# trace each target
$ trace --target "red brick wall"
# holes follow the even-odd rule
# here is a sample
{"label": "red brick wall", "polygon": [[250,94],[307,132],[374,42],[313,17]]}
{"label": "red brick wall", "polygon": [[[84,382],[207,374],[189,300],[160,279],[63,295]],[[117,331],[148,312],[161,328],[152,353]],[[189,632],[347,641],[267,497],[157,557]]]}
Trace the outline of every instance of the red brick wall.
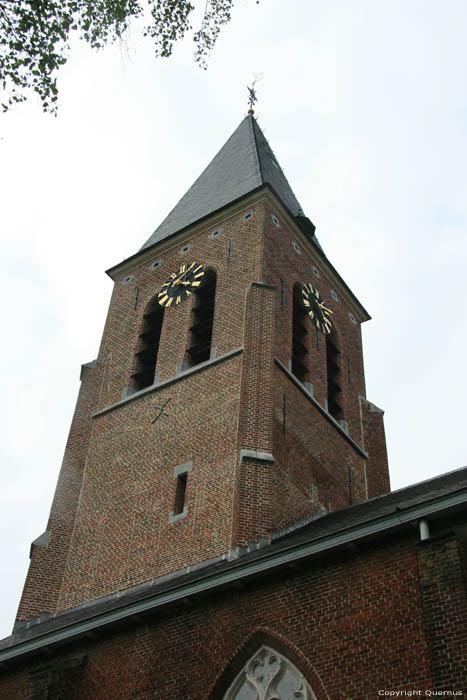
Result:
{"label": "red brick wall", "polygon": [[[165,279],[187,261],[195,260],[217,271],[217,290],[212,344],[218,357],[244,345],[245,300],[252,281],[260,280],[262,253],[262,205],[255,205],[215,226],[208,227],[189,241],[190,251],[180,254],[187,241],[175,243],[172,249],[158,252],[116,281],[99,355],[106,358],[105,364],[86,371],[97,378],[89,390],[86,375],[80,394],[66,455],[48,527],[51,533],[48,548],[36,548],[18,617],[24,620],[44,612],[60,610],[221,554],[231,548],[233,488],[238,460],[237,445],[242,356],[235,357],[155,393],[142,397],[91,421],[90,414],[120,400],[129,386],[145,310]],[[161,381],[175,377],[186,352],[191,305],[189,301],[166,311],[156,370]],[[194,466],[188,477],[187,497],[188,516],[169,525],[168,518],[173,508],[175,485],[173,467],[190,459]],[[158,408],[169,398],[166,413],[153,425]],[[209,233],[222,226],[222,234],[210,239]],[[161,259],[163,264],[152,270],[152,262]]]}
{"label": "red brick wall", "polygon": [[467,619],[466,562],[462,543],[453,533],[420,543],[418,552],[420,572],[420,580],[427,632],[429,640],[429,648],[434,686],[441,691],[463,691],[467,693]]}
{"label": "red brick wall", "polygon": [[[274,378],[274,453],[277,471],[274,507],[274,527],[283,527],[298,519],[326,508],[339,508],[389,491],[389,481],[382,414],[368,416],[366,411],[363,424],[359,402],[365,395],[365,386],[360,324],[352,321],[350,315],[356,320],[356,313],[347,304],[341,293],[335,291],[332,279],[327,279],[324,266],[313,261],[294,233],[288,229],[286,223],[271,207],[267,206],[265,220],[265,255],[264,280],[278,287],[279,300],[276,305],[274,353],[283,365],[290,369],[291,352],[293,284],[309,282],[317,287],[326,304],[333,311],[332,320],[339,340],[342,396],[341,401],[350,437],[363,449],[369,453],[370,460],[365,460],[332,423],[303,394],[286,374],[276,367]],[[308,319],[308,352],[309,380],[313,386],[313,398],[325,409],[327,398],[326,341],[324,334],[317,332]],[[372,479],[369,494],[366,473],[369,466]],[[284,396],[286,401],[286,428],[284,433]],[[273,221],[274,215],[279,222],[279,228]],[[337,294],[338,301],[331,294],[331,289]],[[299,244],[299,253],[293,243]],[[349,488],[349,470],[352,484]]]}
{"label": "red brick wall", "polygon": [[[146,700],[159,698],[165,700],[219,700],[242,665],[262,643],[267,643],[286,655],[306,676],[319,700],[366,700],[379,697],[378,690],[423,690],[437,688],[431,676],[425,621],[423,613],[415,542],[395,537],[364,546],[355,554],[336,554],[295,572],[289,570],[249,584],[241,590],[230,590],[157,615],[152,622],[111,634],[98,641],[86,641],[60,652],[61,657],[81,653],[88,653],[78,696],[79,700]],[[0,697],[25,699],[24,676],[20,672],[9,685],[0,685]],[[445,667],[449,665],[457,649],[446,645]],[[40,667],[44,660],[24,668],[24,673]],[[457,678],[457,686],[465,688],[466,674]],[[19,691],[8,695],[12,688],[15,682]],[[439,625],[447,629],[441,618]],[[56,663],[52,657],[47,663]]]}
{"label": "red brick wall", "polygon": [[[266,209],[265,230],[264,282],[279,286],[283,283],[283,303],[278,302],[275,323],[275,353],[279,360],[288,368],[291,357],[293,287],[295,283],[309,282],[318,289],[327,306],[332,310],[332,321],[338,335],[341,348],[342,382],[342,399],[345,419],[348,423],[350,436],[361,446],[361,428],[359,412],[359,396],[365,396],[365,386],[360,323],[352,323],[349,317],[351,310],[339,291],[337,302],[331,297],[332,282],[326,278],[324,266],[313,262],[303,245],[299,245],[301,253],[297,253],[293,246],[293,242],[297,243],[296,237],[287,227],[283,219],[268,205]],[[316,331],[309,320],[309,354],[310,380],[313,385],[313,396],[324,408],[327,397],[326,355],[325,335]],[[272,219],[273,213],[280,222],[280,229],[275,225]],[[313,267],[318,270],[319,278],[313,271]]]}
{"label": "red brick wall", "polygon": [[273,386],[274,358],[274,316],[277,288],[273,286],[263,286],[253,283],[248,292],[246,304],[245,338],[244,342],[245,348],[243,359],[241,408],[239,441],[241,449],[254,450],[268,453],[272,451]]}
{"label": "red brick wall", "polygon": [[[352,474],[352,503],[366,499],[366,485],[364,471],[364,459],[359,453],[280,369],[276,368],[275,391],[274,453],[278,472],[278,488],[276,492],[276,528],[283,527],[311,513],[342,508],[350,505],[349,478],[349,467]],[[286,398],[286,421],[285,434],[283,412],[284,394]]]}
{"label": "red brick wall", "polygon": [[[292,245],[293,235],[282,220],[280,228],[275,227],[265,199],[200,231],[190,238],[158,247],[151,257],[136,258],[131,272],[122,272],[116,282],[99,354],[106,362],[89,371],[95,379],[90,390],[83,388],[77,407],[79,421],[71,437],[50,522],[50,547],[36,549],[20,612],[20,619],[65,609],[221,555],[237,545],[244,545],[323,508],[347,506],[349,467],[352,474],[353,502],[366,498],[363,458],[274,363],[275,355],[287,366],[291,353],[291,311],[293,283],[312,280],[334,312],[344,362],[343,406],[351,437],[362,445],[359,396],[365,393],[360,328],[350,320],[344,299],[330,300],[330,285],[322,269],[315,281],[311,260],[303,247],[299,255]],[[160,388],[138,396],[90,420],[90,412],[103,410],[122,399],[131,383],[144,313],[167,276],[189,261],[196,261],[216,271],[217,279],[212,345],[217,358],[244,347],[242,352]],[[175,379],[185,358],[191,314],[191,299],[165,311],[156,369],[159,382]],[[327,393],[324,336],[310,332],[311,379],[316,400],[324,407]],[[187,516],[169,523],[175,496],[174,466],[192,461],[186,492]],[[241,449],[275,454],[274,465],[239,459]],[[288,425],[284,436],[281,414],[284,393],[288,402]],[[223,229],[218,237],[208,237],[215,229]]]}
{"label": "red brick wall", "polygon": [[383,418],[383,411],[362,397],[361,400],[361,415],[362,423],[363,445],[369,456],[366,466],[366,474],[368,486],[368,499],[386,493],[390,491],[389,471],[385,433]]}
{"label": "red brick wall", "polygon": [[[185,263],[195,261],[214,269],[217,275],[216,301],[212,344],[218,357],[243,345],[245,305],[245,300],[251,281],[260,281],[262,253],[262,228],[263,208],[259,203],[219,224],[208,226],[188,241],[174,243],[170,250],[156,249],[151,259],[139,264],[135,260],[135,267],[130,274],[135,277],[128,283],[123,283],[130,273],[121,273],[115,284],[115,290],[99,354],[110,356],[108,378],[100,398],[99,407],[103,408],[121,399],[124,390],[129,384],[129,378],[134,366],[134,355],[138,348],[138,337],[143,321],[143,314],[147,306],[157,293],[162,283]],[[178,367],[185,359],[191,310],[191,299],[176,306],[165,311],[164,320],[156,370],[161,382],[175,376]],[[209,234],[220,228],[224,230],[217,238],[209,239]],[[162,259],[162,264],[155,269],[151,269],[152,263]],[[242,216],[249,211],[253,215],[246,222]],[[187,253],[180,254],[185,245],[191,246]]]}
{"label": "red brick wall", "polygon": [[82,381],[75,411],[72,422],[61,469],[46,530],[50,533],[47,547],[33,547],[32,556],[16,619],[22,621],[32,617],[38,617],[42,612],[54,613],[56,609],[76,517],[92,426],[91,414],[96,407],[106,365],[105,357],[101,362],[96,362],[82,369]]}
{"label": "red brick wall", "polygon": [[244,547],[253,542],[257,542],[261,538],[268,538],[273,529],[275,497],[274,489],[276,485],[276,466],[267,461],[250,458],[244,458],[239,467],[239,480],[237,497],[235,501],[234,536],[233,545]]}
{"label": "red brick wall", "polygon": [[[230,550],[234,475],[237,461],[236,440],[237,433],[241,355],[186,378],[154,394],[146,395],[116,410],[96,418],[74,533],[61,593],[59,609],[65,609],[221,554]],[[174,466],[192,461],[192,470],[188,474],[186,494],[187,517],[170,524],[169,517],[174,508],[175,490]],[[160,406],[170,398],[166,413],[152,423],[158,412],[155,406]]]}

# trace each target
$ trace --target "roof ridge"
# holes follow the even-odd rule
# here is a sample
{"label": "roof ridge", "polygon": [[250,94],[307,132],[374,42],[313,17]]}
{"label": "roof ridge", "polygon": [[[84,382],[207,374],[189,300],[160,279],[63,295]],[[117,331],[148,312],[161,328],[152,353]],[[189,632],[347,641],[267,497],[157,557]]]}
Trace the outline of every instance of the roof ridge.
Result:
{"label": "roof ridge", "polygon": [[146,249],[166,239],[228,205],[253,192],[267,183],[294,217],[302,213],[302,209],[256,119],[251,115],[247,115],[195,181],[152,234],[140,250]]}
{"label": "roof ridge", "polygon": [[258,170],[259,171],[260,183],[263,184],[263,170],[259,153],[259,148],[255,130],[255,123],[257,126],[257,122],[253,115],[248,115],[252,136],[254,143],[254,153],[256,158]]}

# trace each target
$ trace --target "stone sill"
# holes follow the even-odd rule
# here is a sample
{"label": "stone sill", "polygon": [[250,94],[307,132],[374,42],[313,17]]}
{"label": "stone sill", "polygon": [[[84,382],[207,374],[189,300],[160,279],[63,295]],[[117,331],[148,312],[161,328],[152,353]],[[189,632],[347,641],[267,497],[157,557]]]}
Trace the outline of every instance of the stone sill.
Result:
{"label": "stone sill", "polygon": [[91,417],[96,418],[115,410],[139,398],[159,391],[167,387],[192,375],[210,368],[242,353],[244,347],[240,347],[219,357],[213,358],[205,362],[183,371],[174,377],[136,392],[123,398],[119,401],[93,413]]}
{"label": "stone sill", "polygon": [[274,360],[276,364],[283,372],[297,387],[302,393],[335,428],[342,436],[358,453],[362,457],[367,460],[369,456],[346,432],[342,427],[319,403],[306,388],[282,363],[276,356]]}

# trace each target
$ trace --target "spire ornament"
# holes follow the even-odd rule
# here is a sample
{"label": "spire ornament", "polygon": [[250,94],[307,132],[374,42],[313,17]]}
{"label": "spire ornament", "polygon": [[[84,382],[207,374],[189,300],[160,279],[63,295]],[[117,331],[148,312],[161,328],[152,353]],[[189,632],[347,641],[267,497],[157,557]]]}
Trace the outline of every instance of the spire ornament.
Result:
{"label": "spire ornament", "polygon": [[255,83],[262,78],[263,74],[262,73],[254,76],[254,79],[251,86],[246,86],[249,92],[249,96],[248,101],[249,105],[248,114],[254,114],[254,110],[253,106],[257,101],[256,92],[254,88]]}

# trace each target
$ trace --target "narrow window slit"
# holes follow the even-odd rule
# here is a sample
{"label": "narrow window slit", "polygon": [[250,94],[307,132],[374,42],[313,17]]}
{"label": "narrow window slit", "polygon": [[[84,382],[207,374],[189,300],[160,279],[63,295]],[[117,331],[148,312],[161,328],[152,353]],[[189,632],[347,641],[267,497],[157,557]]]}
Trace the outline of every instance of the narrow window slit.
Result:
{"label": "narrow window slit", "polygon": [[173,515],[177,515],[182,514],[184,509],[185,503],[186,490],[187,482],[187,472],[178,475],[177,479],[176,490]]}

